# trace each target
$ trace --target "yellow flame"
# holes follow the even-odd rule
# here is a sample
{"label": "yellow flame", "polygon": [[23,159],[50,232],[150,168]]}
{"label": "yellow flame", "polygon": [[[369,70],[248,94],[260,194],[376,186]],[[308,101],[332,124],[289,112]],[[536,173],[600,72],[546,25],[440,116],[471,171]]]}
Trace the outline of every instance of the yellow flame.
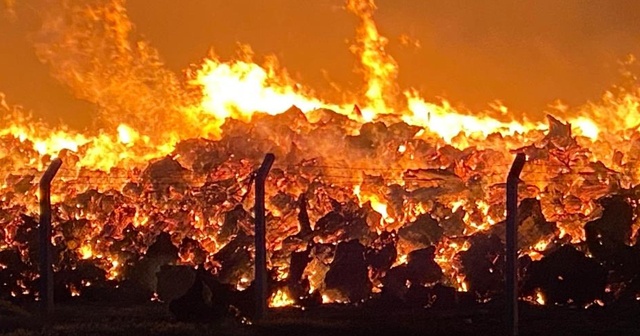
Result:
{"label": "yellow flame", "polygon": [[593,141],[597,140],[600,133],[600,129],[594,121],[588,118],[584,117],[579,117],[574,119],[570,119],[569,122],[573,127],[573,129],[577,131],[578,135],[585,136]]}
{"label": "yellow flame", "polygon": [[287,292],[281,289],[278,289],[271,297],[269,300],[269,307],[279,308],[280,307],[285,307],[293,305],[295,302],[289,295]]}
{"label": "yellow flame", "polygon": [[249,60],[245,61],[222,62],[214,56],[204,61],[191,83],[202,88],[202,98],[200,105],[204,112],[214,116],[218,126],[222,124],[226,118],[232,118],[244,120],[250,120],[254,112],[263,112],[275,115],[281,113],[294,106],[306,112],[321,108],[328,108],[345,113],[346,109],[336,105],[326,103],[307,94],[304,88],[290,79],[285,75],[278,73],[277,69],[273,63],[268,63],[264,67],[254,63]]}
{"label": "yellow flame", "polygon": [[364,120],[368,121],[373,120],[376,115],[382,113],[391,113],[394,99],[396,78],[398,71],[398,66],[395,60],[385,52],[385,48],[388,42],[386,38],[379,33],[376,23],[373,18],[373,14],[377,8],[373,0],[347,0],[347,9],[358,17],[360,21],[357,31],[357,45],[353,46],[352,50],[359,56],[363,69],[365,77],[366,87],[365,95],[367,108],[362,109],[363,116]]}
{"label": "yellow flame", "polygon": [[81,258],[86,260],[87,259],[91,259],[93,256],[93,252],[92,247],[86,244],[84,244],[80,247],[79,251]]}
{"label": "yellow flame", "polygon": [[540,305],[545,305],[546,301],[545,302],[545,298],[541,290],[537,289],[535,293],[535,302]]}
{"label": "yellow flame", "polygon": [[357,197],[361,205],[363,205],[368,202],[370,202],[372,209],[378,213],[382,216],[381,229],[385,223],[392,223],[396,220],[388,214],[388,205],[383,201],[379,195],[373,194],[366,194],[362,193],[360,184],[353,187],[354,195]]}
{"label": "yellow flame", "polygon": [[118,260],[112,259],[114,260],[110,260],[110,266],[107,270],[107,279],[112,280],[113,280],[117,279],[120,275],[119,269],[120,267],[120,263]]}
{"label": "yellow flame", "polygon": [[409,114],[403,115],[403,120],[408,123],[414,125],[423,126],[439,136],[450,144],[455,135],[463,134],[469,137],[485,138],[492,133],[499,133],[505,135],[511,135],[537,129],[542,130],[547,128],[547,125],[540,123],[520,123],[515,121],[507,122],[502,122],[489,116],[477,116],[465,115],[454,110],[446,101],[441,105],[426,102],[415,90],[409,90],[404,92],[408,102],[408,106]]}
{"label": "yellow flame", "polygon": [[129,145],[133,145],[135,141],[139,138],[139,134],[132,128],[125,124],[120,124],[117,129],[118,135],[118,139],[122,144]]}
{"label": "yellow flame", "polygon": [[72,297],[76,297],[80,296],[81,292],[79,288],[76,288],[76,286],[72,284],[70,284],[68,288]]}

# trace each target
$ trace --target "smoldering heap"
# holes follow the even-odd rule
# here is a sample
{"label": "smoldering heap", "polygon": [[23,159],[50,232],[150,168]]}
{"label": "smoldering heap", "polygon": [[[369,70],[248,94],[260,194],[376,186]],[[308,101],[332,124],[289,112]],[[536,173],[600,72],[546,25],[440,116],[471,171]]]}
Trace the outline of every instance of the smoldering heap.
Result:
{"label": "smoldering heap", "polygon": [[[392,119],[359,125],[332,111],[320,110],[305,114],[295,108],[276,116],[256,114],[250,123],[228,119],[219,140],[193,139],[180,142],[171,155],[151,160],[146,167],[115,168],[110,171],[91,170],[75,166],[84,150],[61,152],[65,165],[53,187],[54,201],[55,288],[57,301],[74,299],[142,302],[154,299],[168,302],[179,319],[204,319],[233,313],[252,314],[254,248],[252,175],[267,151],[278,158],[267,182],[267,232],[270,302],[271,306],[312,306],[329,303],[372,304],[380,303],[404,306],[450,306],[463,302],[486,302],[500,298],[503,290],[504,244],[504,179],[514,152],[526,152],[528,159],[519,192],[521,198],[518,211],[521,297],[538,303],[583,306],[636,300],[640,292],[640,248],[636,232],[640,189],[628,181],[636,161],[621,159],[628,153],[616,152],[615,167],[609,167],[592,157],[584,139],[572,136],[570,126],[549,116],[549,130],[524,146],[513,146],[523,139],[493,134],[480,145],[461,149],[435,141],[422,129]],[[31,143],[7,136],[0,139],[11,154],[0,161],[0,171],[4,171],[0,210],[0,298],[23,303],[38,297],[38,214],[33,208],[40,171],[33,169],[13,172],[10,167],[26,165],[38,156]]]}

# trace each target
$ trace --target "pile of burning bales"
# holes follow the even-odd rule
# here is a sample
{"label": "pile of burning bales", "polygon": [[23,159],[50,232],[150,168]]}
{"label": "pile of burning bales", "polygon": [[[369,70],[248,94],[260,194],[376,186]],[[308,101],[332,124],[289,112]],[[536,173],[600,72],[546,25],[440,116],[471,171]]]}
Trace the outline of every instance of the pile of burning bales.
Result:
{"label": "pile of burning bales", "polygon": [[[65,165],[52,185],[55,302],[74,300],[132,303],[156,300],[167,302],[179,319],[200,319],[229,314],[252,315],[254,307],[253,176],[265,152],[274,152],[277,158],[266,185],[269,304],[273,307],[288,306],[306,308],[330,303],[422,307],[445,307],[498,300],[504,295],[505,233],[504,179],[514,152],[527,153],[528,161],[519,188],[518,226],[519,266],[518,275],[521,298],[534,304],[584,307],[640,300],[640,245],[637,238],[638,188],[628,181],[634,162],[619,160],[614,170],[591,158],[584,139],[571,135],[571,127],[549,116],[549,130],[525,145],[508,152],[504,148],[521,140],[518,136],[491,135],[484,148],[471,146],[464,150],[448,145],[436,145],[417,135],[425,130],[397,121],[366,123],[357,128],[344,117],[324,109],[305,114],[294,108],[278,116],[256,115],[250,124],[229,119],[219,140],[193,139],[180,142],[171,155],[150,160],[146,167],[116,168],[106,171],[76,166],[84,149],[59,154]],[[39,297],[37,188],[42,169],[11,170],[17,166],[46,166],[51,157],[35,164],[33,144],[5,135],[0,142],[12,154],[1,161],[2,181],[0,211],[0,299],[21,303],[33,302]]]}

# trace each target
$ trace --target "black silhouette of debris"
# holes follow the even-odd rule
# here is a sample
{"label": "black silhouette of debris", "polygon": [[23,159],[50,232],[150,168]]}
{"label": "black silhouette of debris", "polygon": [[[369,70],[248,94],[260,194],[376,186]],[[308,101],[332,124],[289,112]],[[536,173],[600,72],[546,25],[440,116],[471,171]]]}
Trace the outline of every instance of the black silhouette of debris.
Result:
{"label": "black silhouette of debris", "polygon": [[365,258],[365,248],[361,243],[356,240],[339,243],[336,249],[335,257],[325,278],[325,284],[327,289],[336,289],[349,298],[350,302],[358,302],[367,298],[371,290],[372,285],[368,277],[368,273],[367,264]]}
{"label": "black silhouette of debris", "polygon": [[598,299],[602,299],[605,292],[607,273],[605,269],[595,260],[586,256],[572,246],[566,244],[539,261],[535,261],[529,266],[522,292],[532,294],[535,289],[540,289],[548,304],[576,305],[581,307]]}
{"label": "black silhouette of debris", "polygon": [[473,235],[470,239],[470,248],[458,254],[462,267],[462,271],[465,275],[465,282],[467,283],[469,292],[474,293],[482,298],[501,292],[503,290],[504,246],[499,237],[495,235],[488,235],[480,233]]}

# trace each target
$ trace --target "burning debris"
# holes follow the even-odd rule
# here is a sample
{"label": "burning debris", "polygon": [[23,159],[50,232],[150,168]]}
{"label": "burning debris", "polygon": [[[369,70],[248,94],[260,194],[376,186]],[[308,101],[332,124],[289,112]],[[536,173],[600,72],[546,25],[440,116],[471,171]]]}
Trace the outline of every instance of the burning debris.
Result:
{"label": "burning debris", "polygon": [[[367,168],[372,153],[381,158],[399,155],[382,144],[362,146],[360,142],[345,142],[349,163],[342,167],[334,163],[341,156],[325,157],[309,138],[314,128],[327,126],[308,123],[308,134],[295,132],[295,156],[285,155],[267,181],[267,238],[272,306],[313,305],[322,302],[364,302],[378,298],[410,305],[448,305],[460,301],[456,291],[467,291],[482,301],[501,295],[503,286],[504,246],[503,198],[494,195],[505,191],[493,174],[497,166],[486,165],[462,166],[480,157],[477,151],[435,150],[429,161],[413,161],[423,167],[404,170]],[[69,171],[53,186],[59,198],[54,207],[55,276],[58,299],[76,296],[98,299],[111,289],[130,290],[140,300],[158,299],[170,303],[177,313],[183,305],[200,307],[199,312],[218,315],[240,306],[250,311],[254,267],[253,224],[251,183],[255,162],[243,157],[255,157],[260,152],[244,147],[238,156],[225,155],[236,136],[215,141],[185,141],[169,156],[150,162],[147,168],[131,171],[114,185],[100,173],[82,168],[72,175]],[[604,287],[627,288],[638,276],[637,249],[632,247],[637,203],[632,189],[604,199],[594,208],[586,207],[579,189],[563,189],[551,179],[544,189],[528,184],[525,170],[518,216],[520,254],[533,261],[521,266],[524,295],[541,294],[547,303],[584,305],[603,298]],[[37,187],[31,172],[23,177],[10,174],[5,180],[2,224],[4,245],[0,255],[3,300],[30,300],[37,297],[37,223],[27,205]],[[251,134],[254,124],[236,122],[235,131],[250,134],[251,144],[273,141],[268,134]],[[544,206],[557,202],[560,208],[569,201],[572,210],[551,215],[556,222],[548,221]],[[274,125],[290,124],[289,115],[263,117],[262,121]],[[568,167],[557,172],[558,177],[583,164],[569,160]],[[566,230],[575,226],[575,219],[582,219],[585,233]],[[552,170],[556,168],[537,158],[531,165]],[[29,144],[18,140],[5,142],[19,148]],[[97,184],[78,188],[85,177]],[[378,126],[376,136],[387,133],[390,128]],[[602,185],[611,185],[614,181],[595,178]],[[390,133],[385,143],[400,135]],[[184,318],[197,318],[198,314],[186,314]],[[449,168],[435,168],[448,161]],[[402,155],[413,155],[410,148]]]}
{"label": "burning debris", "polygon": [[[430,104],[410,89],[398,95],[396,62],[384,50],[386,42],[375,27],[373,1],[348,1],[348,9],[360,18],[356,50],[366,74],[366,95],[344,105],[324,102],[280,72],[275,64],[257,65],[251,58],[225,63],[213,55],[189,76],[186,93],[143,42],[130,44],[126,37],[101,36],[119,46],[112,52],[99,43],[100,55],[91,64],[98,68],[107,59],[118,83],[132,89],[119,100],[117,88],[90,91],[106,81],[95,70],[70,78],[57,67],[54,73],[75,88],[82,83],[82,96],[105,107],[112,123],[120,108],[132,124],[117,123],[117,133],[80,134],[30,125],[20,114],[0,122],[0,300],[23,302],[38,300],[38,177],[55,156],[66,162],[53,185],[53,231],[55,286],[57,299],[164,301],[179,320],[201,320],[228,314],[251,315],[255,307],[253,302],[255,257],[253,205],[256,168],[264,154],[272,151],[278,158],[266,182],[267,237],[270,305],[307,307],[332,303],[366,304],[376,301],[403,305],[449,307],[459,303],[490,301],[503,295],[505,211],[505,179],[514,151],[528,156],[518,189],[521,196],[517,217],[522,297],[535,296],[538,303],[581,306],[637,297],[640,293],[639,176],[637,151],[640,135],[629,114],[637,113],[638,94],[629,91],[609,96],[599,113],[596,105],[583,108],[585,117],[560,119],[548,116],[548,124],[510,121],[488,114],[479,117],[458,112],[447,103]],[[37,47],[66,55],[66,47],[91,48],[93,34],[131,31],[110,26],[127,21],[125,8],[113,5],[110,10],[90,11],[96,4],[77,12],[51,47],[44,43]],[[77,25],[97,25],[95,17],[110,16],[106,27],[77,37]],[[159,97],[148,87],[161,87],[170,98]],[[153,117],[144,119],[133,112],[141,110]],[[118,72],[129,64],[138,71]],[[55,53],[42,52],[42,57],[55,58]],[[0,109],[9,112],[3,100]],[[602,135],[599,126],[611,132]]]}

